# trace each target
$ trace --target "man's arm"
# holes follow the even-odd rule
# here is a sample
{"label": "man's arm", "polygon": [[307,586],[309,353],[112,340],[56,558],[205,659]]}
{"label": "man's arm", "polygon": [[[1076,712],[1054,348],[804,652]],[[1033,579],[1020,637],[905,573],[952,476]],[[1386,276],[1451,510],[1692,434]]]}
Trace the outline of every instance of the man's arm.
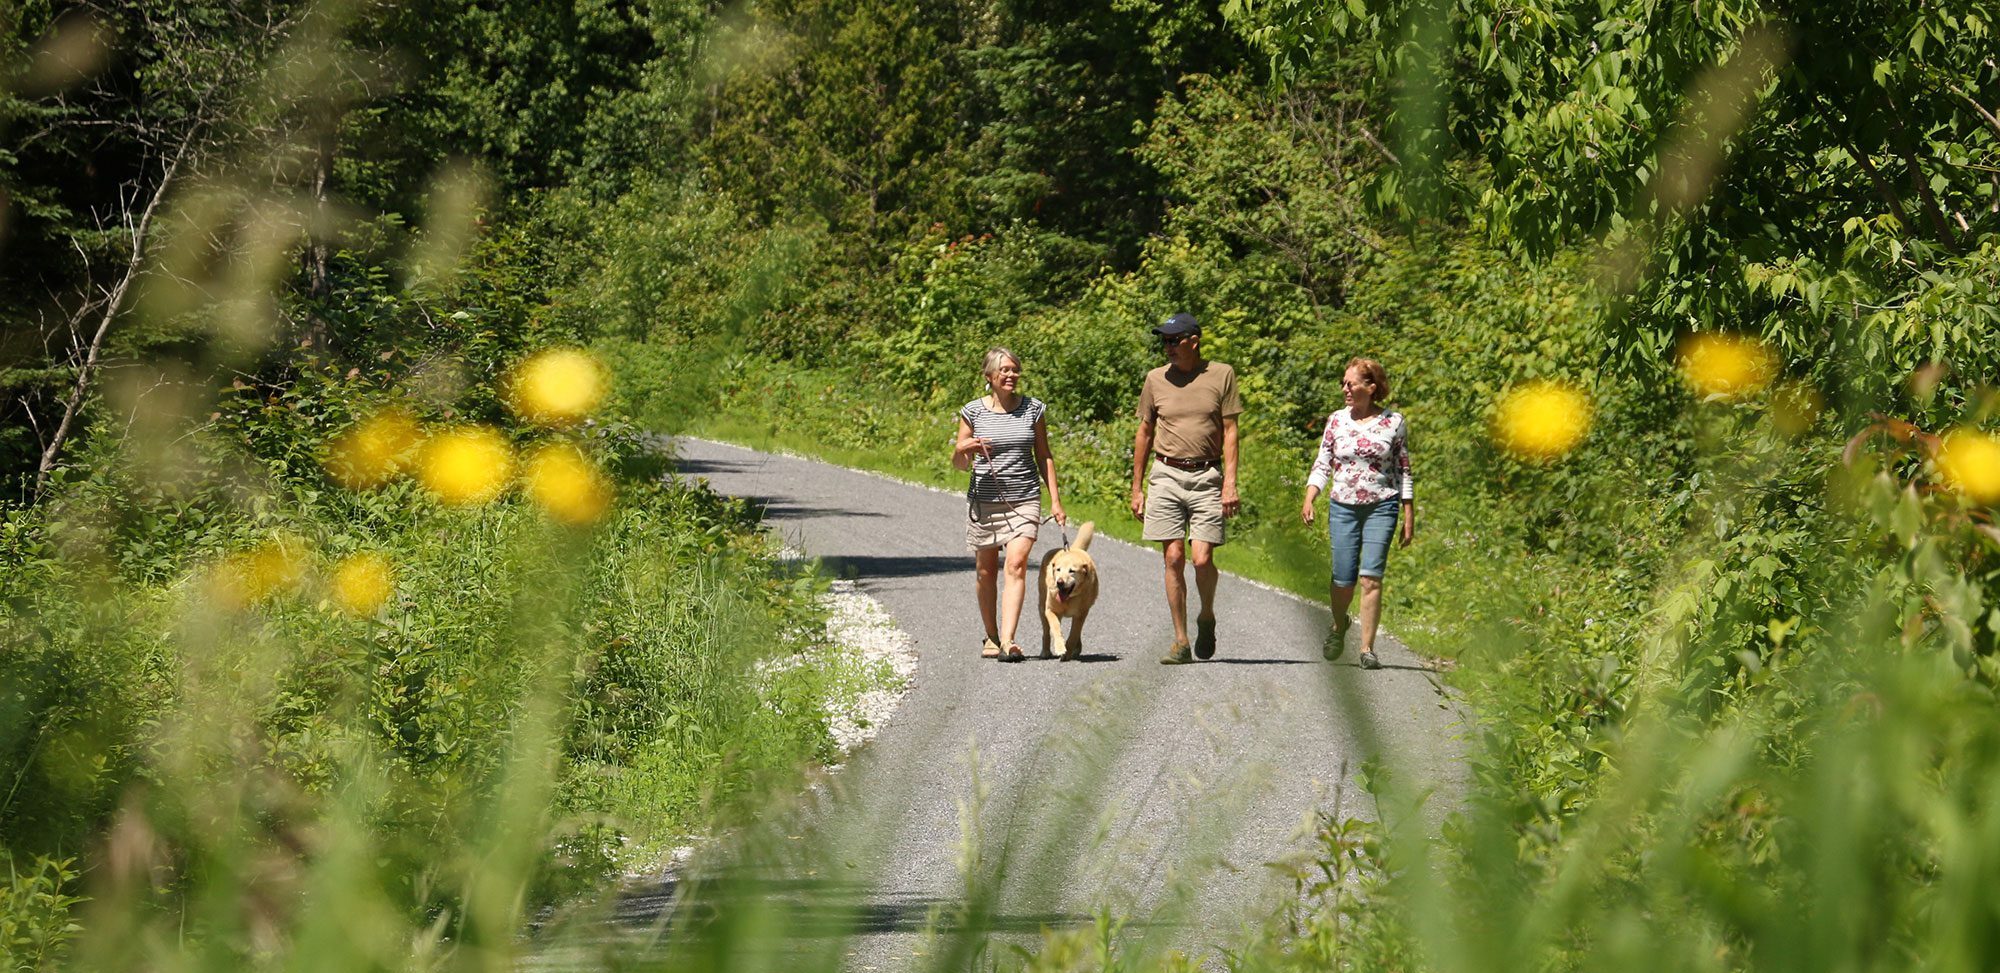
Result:
{"label": "man's arm", "polygon": [[1130,504],[1134,518],[1143,519],[1145,500],[1145,471],[1150,453],[1150,446],[1154,432],[1154,423],[1150,420],[1142,420],[1135,435]]}
{"label": "man's arm", "polygon": [[1227,416],[1222,419],[1223,443],[1223,476],[1222,497],[1224,516],[1233,516],[1238,512],[1240,501],[1237,488],[1238,454],[1239,431],[1237,417]]}

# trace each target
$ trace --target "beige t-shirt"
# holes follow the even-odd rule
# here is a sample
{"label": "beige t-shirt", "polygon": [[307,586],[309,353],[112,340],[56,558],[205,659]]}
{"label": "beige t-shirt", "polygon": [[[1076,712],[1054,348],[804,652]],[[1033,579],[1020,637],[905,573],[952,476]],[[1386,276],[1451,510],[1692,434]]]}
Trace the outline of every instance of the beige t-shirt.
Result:
{"label": "beige t-shirt", "polygon": [[1154,369],[1145,376],[1137,408],[1138,419],[1154,422],[1154,453],[1180,461],[1219,460],[1222,456],[1222,420],[1242,413],[1233,367],[1219,362],[1205,362],[1196,373],[1180,372],[1170,364]]}

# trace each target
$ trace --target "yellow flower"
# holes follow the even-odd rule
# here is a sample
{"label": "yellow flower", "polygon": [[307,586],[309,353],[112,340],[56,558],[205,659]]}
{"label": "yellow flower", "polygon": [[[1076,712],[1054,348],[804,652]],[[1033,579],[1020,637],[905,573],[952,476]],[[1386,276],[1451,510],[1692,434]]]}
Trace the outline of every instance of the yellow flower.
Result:
{"label": "yellow flower", "polygon": [[1754,394],[1769,385],[1775,375],[1776,363],[1773,355],[1762,343],[1752,338],[1722,333],[1704,333],[1691,336],[1680,347],[1680,367],[1685,378],[1699,395],[1734,399]]}
{"label": "yellow flower", "polygon": [[527,463],[526,482],[529,496],[555,520],[574,525],[586,524],[598,520],[608,507],[612,496],[612,487],[607,477],[576,447],[564,444],[542,446]]}
{"label": "yellow flower", "polygon": [[231,555],[218,565],[211,579],[211,592],[216,601],[232,609],[244,608],[295,589],[304,575],[307,561],[307,553],[303,542],[293,537],[274,537],[249,550]]}
{"label": "yellow flower", "polygon": [[1773,392],[1770,405],[1772,423],[1784,436],[1795,437],[1802,435],[1811,429],[1824,409],[1824,399],[1816,388],[1804,382],[1793,382],[1782,385]]}
{"label": "yellow flower", "polygon": [[394,593],[394,573],[389,563],[377,554],[363,553],[346,557],[336,567],[332,577],[331,590],[333,601],[343,610],[356,615],[370,615],[375,613]]}
{"label": "yellow flower", "polygon": [[509,401],[516,414],[529,421],[547,425],[570,425],[582,420],[597,408],[607,391],[608,381],[602,366],[590,355],[576,349],[555,349],[539,353],[517,366],[511,378]]}
{"label": "yellow flower", "polygon": [[481,504],[495,499],[506,487],[513,470],[512,449],[498,431],[485,426],[470,426],[455,429],[433,436],[425,446],[421,459],[420,477],[424,486],[445,503],[457,505]]}
{"label": "yellow flower", "polygon": [[1947,484],[1979,504],[1986,505],[2000,502],[2000,437],[1973,429],[1961,428],[1948,433],[1943,439],[1935,463]]}
{"label": "yellow flower", "polygon": [[414,417],[402,410],[390,410],[378,414],[351,427],[332,442],[323,464],[332,477],[344,487],[357,490],[374,488],[390,480],[405,468],[422,439],[420,430]]}
{"label": "yellow flower", "polygon": [[1494,436],[1503,448],[1523,458],[1541,460],[1557,458],[1574,449],[1588,433],[1592,410],[1586,396],[1573,386],[1557,381],[1537,380],[1510,389],[1500,399],[1494,422]]}

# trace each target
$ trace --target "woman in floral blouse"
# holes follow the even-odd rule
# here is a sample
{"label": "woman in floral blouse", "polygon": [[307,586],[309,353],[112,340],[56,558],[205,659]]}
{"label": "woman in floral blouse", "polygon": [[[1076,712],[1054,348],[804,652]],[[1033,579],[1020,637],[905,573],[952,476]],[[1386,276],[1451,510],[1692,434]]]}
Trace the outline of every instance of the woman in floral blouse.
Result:
{"label": "woman in floral blouse", "polygon": [[1342,655],[1350,622],[1348,611],[1358,581],[1361,592],[1361,666],[1372,670],[1381,667],[1374,648],[1380,612],[1382,582],[1391,537],[1399,534],[1402,547],[1414,539],[1415,516],[1405,417],[1378,404],[1390,394],[1387,371],[1374,359],[1356,358],[1348,363],[1341,382],[1345,407],[1329,415],[1309,477],[1301,512],[1303,523],[1313,522],[1316,502],[1323,489],[1327,494],[1331,560],[1330,599],[1334,620],[1323,647],[1323,656],[1330,661]]}

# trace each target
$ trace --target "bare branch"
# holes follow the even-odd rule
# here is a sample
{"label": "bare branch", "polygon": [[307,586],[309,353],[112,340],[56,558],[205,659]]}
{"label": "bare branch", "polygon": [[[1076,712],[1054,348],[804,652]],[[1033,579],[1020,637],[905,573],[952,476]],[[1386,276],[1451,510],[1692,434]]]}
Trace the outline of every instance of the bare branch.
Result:
{"label": "bare branch", "polygon": [[105,337],[121,309],[125,296],[144,265],[147,235],[158,207],[175,181],[175,177],[198,133],[198,128],[187,131],[173,157],[164,164],[161,177],[143,211],[133,223],[133,247],[124,274],[106,298],[102,315],[83,360],[79,365],[76,380],[65,402],[61,418],[40,457],[35,485],[35,494],[38,499],[45,490],[49,474],[54,467],[90,387],[92,377],[98,368]]}
{"label": "bare branch", "polygon": [[1963,104],[1967,107],[1992,128],[1996,135],[2000,135],[2000,116],[1985,108],[1960,86],[1948,79],[1944,79],[1944,83],[1947,89],[1959,97]]}
{"label": "bare branch", "polygon": [[1380,152],[1387,161],[1394,165],[1401,166],[1400,159],[1365,125],[1356,125],[1357,130],[1366,141]]}

